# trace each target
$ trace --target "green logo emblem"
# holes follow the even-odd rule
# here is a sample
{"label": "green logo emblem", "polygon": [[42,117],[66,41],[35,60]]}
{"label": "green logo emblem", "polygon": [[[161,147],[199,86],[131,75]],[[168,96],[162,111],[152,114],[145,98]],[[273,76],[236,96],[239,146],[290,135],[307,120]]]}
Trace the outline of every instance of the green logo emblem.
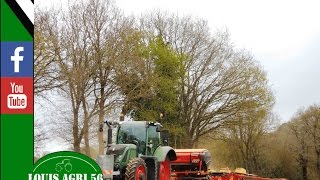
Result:
{"label": "green logo emblem", "polygon": [[53,153],[46,156],[37,161],[32,172],[28,174],[28,180],[103,180],[103,176],[100,168],[95,161],[85,155],[73,152],[56,152],[58,153]]}

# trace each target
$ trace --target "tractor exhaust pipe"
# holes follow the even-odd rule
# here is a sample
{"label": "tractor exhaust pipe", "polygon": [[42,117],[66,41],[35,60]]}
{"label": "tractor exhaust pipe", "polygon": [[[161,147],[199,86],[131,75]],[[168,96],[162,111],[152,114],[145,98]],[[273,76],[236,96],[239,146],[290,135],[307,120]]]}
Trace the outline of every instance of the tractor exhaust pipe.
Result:
{"label": "tractor exhaust pipe", "polygon": [[112,128],[109,122],[108,121],[104,122],[106,123],[108,127],[107,136],[107,146],[111,145],[112,141]]}
{"label": "tractor exhaust pipe", "polygon": [[[108,128],[107,135],[107,146],[111,146],[109,145],[112,144],[112,128],[109,122],[107,121],[103,122],[106,124],[107,124]],[[103,132],[103,124],[101,124],[100,123],[99,132]]]}
{"label": "tractor exhaust pipe", "polygon": [[107,141],[107,145],[108,147],[111,143],[112,145],[112,128],[109,126],[107,134],[107,139],[108,137]]}

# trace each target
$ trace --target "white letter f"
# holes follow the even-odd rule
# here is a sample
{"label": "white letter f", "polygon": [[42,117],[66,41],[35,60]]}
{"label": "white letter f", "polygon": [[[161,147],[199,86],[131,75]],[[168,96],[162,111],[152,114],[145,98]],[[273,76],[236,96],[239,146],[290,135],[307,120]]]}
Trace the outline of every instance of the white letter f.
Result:
{"label": "white letter f", "polygon": [[19,62],[22,61],[23,61],[23,56],[20,56],[20,52],[23,51],[24,51],[24,47],[17,47],[14,52],[14,56],[11,56],[11,61],[15,62],[14,63],[14,72],[18,72],[20,71],[19,68]]}

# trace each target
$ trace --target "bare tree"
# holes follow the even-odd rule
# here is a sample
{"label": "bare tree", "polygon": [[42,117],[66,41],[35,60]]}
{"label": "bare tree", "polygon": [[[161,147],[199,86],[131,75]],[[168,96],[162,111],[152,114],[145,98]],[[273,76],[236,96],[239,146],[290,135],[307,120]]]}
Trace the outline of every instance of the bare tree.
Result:
{"label": "bare tree", "polygon": [[308,159],[309,153],[309,148],[307,144],[307,137],[306,133],[303,133],[298,125],[293,124],[291,127],[290,127],[293,133],[297,140],[297,149],[295,149],[297,156],[297,160],[301,167],[302,172],[302,178],[305,180],[309,179],[308,178],[308,174],[309,158]]}
{"label": "bare tree", "polygon": [[[67,96],[71,103],[72,118],[73,126],[72,130],[73,136],[73,145],[75,151],[80,151],[80,145],[83,138],[84,141],[86,154],[90,155],[90,145],[89,141],[90,137],[89,127],[95,119],[94,117],[98,114],[98,120],[95,124],[102,124],[105,119],[105,114],[118,104],[120,95],[118,89],[114,80],[116,75],[116,65],[120,60],[129,58],[128,52],[127,33],[132,31],[133,19],[124,17],[120,10],[116,8],[111,1],[96,0],[72,2],[65,10],[55,14],[49,12],[43,31],[47,33],[48,38],[46,42],[48,50],[54,59],[54,64],[58,71],[58,78],[54,79],[60,83],[59,89]],[[104,146],[103,133],[98,131],[99,154],[104,153]]]}
{"label": "bare tree", "polygon": [[[50,22],[50,14],[48,10],[42,10],[36,7],[35,12],[36,13],[35,20],[34,43],[34,85],[35,103],[41,107],[43,107],[41,103],[50,99],[45,94],[59,87],[63,84],[63,81],[58,81],[59,76],[58,69],[56,65],[55,55],[51,46],[50,48],[50,43],[47,43],[52,36],[50,34],[47,27]],[[46,124],[40,121],[36,116],[34,124],[34,143],[36,152],[40,152],[44,146],[44,142],[48,139],[48,135],[46,129]]]}
{"label": "bare tree", "polygon": [[300,109],[296,114],[289,126],[296,140],[296,144],[293,147],[294,153],[296,154],[298,163],[299,163],[302,171],[302,175],[303,179],[313,179],[310,174],[312,167],[313,166],[317,167],[315,169],[316,172],[314,176],[316,177],[320,175],[320,158],[319,154],[320,150],[320,106],[314,105],[306,109],[307,110]]}
{"label": "bare tree", "polygon": [[[51,14],[50,19],[46,27],[50,38],[49,38],[47,42],[50,46],[47,48],[53,51],[57,67],[59,67],[59,80],[66,83],[59,89],[70,97],[73,116],[73,146],[75,151],[80,152],[80,144],[83,137],[87,137],[89,120],[90,115],[88,113],[86,104],[88,100],[87,98],[92,94],[93,85],[92,80],[94,65],[94,63],[91,58],[92,57],[91,48],[88,38],[88,33],[83,28],[83,16],[79,16],[84,10],[81,4],[74,3],[76,4],[69,5],[68,9],[60,14]],[[81,128],[80,124],[81,105],[85,114],[84,123]],[[96,101],[92,107],[91,115],[95,110],[97,105]],[[89,144],[88,139],[86,138],[84,143]]]}
{"label": "bare tree", "polygon": [[[99,106],[98,121],[99,124],[103,124],[106,112],[115,106],[119,98],[117,97],[118,93],[116,84],[114,81],[116,73],[115,66],[120,61],[127,50],[123,47],[123,39],[133,23],[133,20],[125,17],[120,10],[116,8],[112,2],[108,0],[90,0],[83,8],[86,10],[82,13],[85,18],[83,20],[83,27],[88,35],[89,42],[92,47],[92,58],[95,63],[95,67],[93,79],[94,89],[94,94]],[[104,150],[104,144],[103,133],[97,130],[97,134],[99,146],[99,154],[103,154]]]}
{"label": "bare tree", "polygon": [[184,127],[187,137],[184,137],[187,141],[183,143],[187,147],[196,146],[199,138],[207,134],[218,127],[224,122],[232,119],[231,117],[242,111],[261,106],[268,106],[272,104],[273,96],[268,86],[268,82],[265,74],[257,63],[250,54],[242,50],[236,51],[229,42],[228,34],[224,32],[218,32],[215,34],[211,34],[206,21],[192,18],[193,17],[179,17],[175,15],[167,15],[158,12],[143,16],[140,22],[140,29],[149,33],[162,36],[180,55],[185,57],[181,78],[180,94],[179,99],[180,104],[179,121],[179,126]]}
{"label": "bare tree", "polygon": [[40,10],[37,6],[36,10],[34,41],[34,92],[36,96],[42,96],[44,92],[49,91],[55,88],[60,87],[63,81],[58,81],[58,68],[56,64],[55,58],[55,54],[53,51],[52,44],[48,43],[52,37],[50,33],[47,28],[50,22],[50,18],[53,12],[49,13],[49,10]]}
{"label": "bare tree", "polygon": [[36,153],[42,150],[43,145],[44,147],[44,143],[48,138],[48,137],[46,133],[44,128],[43,127],[43,123],[42,125],[39,121],[35,121],[34,124],[34,148]]}
{"label": "bare tree", "polygon": [[263,139],[268,133],[268,122],[271,116],[268,114],[269,109],[261,109],[259,110],[253,110],[238,114],[235,119],[224,124],[221,130],[223,135],[222,139],[228,143],[230,147],[236,147],[233,150],[235,154],[241,155],[233,158],[238,159],[236,166],[237,165],[246,168],[249,172],[254,173],[261,174],[263,171],[262,167],[263,161],[262,156],[263,148],[267,148],[263,146]]}
{"label": "bare tree", "polygon": [[318,105],[313,105],[309,107],[301,117],[306,128],[306,134],[307,132],[310,138],[310,145],[313,150],[314,154],[315,154],[313,160],[314,158],[314,163],[316,167],[316,172],[317,170],[316,176],[320,177],[320,106]]}

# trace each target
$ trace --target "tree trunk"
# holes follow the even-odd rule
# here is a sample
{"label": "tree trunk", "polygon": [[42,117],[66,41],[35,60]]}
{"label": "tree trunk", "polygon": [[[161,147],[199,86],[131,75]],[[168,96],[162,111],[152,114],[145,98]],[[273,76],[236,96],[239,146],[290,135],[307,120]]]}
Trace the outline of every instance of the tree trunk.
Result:
{"label": "tree trunk", "polygon": [[75,153],[76,152],[80,152],[80,142],[77,138],[74,142],[73,146],[74,148]]}
{"label": "tree trunk", "polygon": [[74,139],[73,148],[75,152],[80,152],[80,140],[77,138]]}
{"label": "tree trunk", "polygon": [[[104,108],[105,97],[104,92],[104,86],[101,82],[100,96],[101,98],[99,104],[99,123],[100,125],[104,123],[104,117],[105,113]],[[101,133],[98,129],[97,133],[98,137],[99,150],[98,154],[100,155],[104,154],[104,145],[105,147],[103,135],[104,134],[103,131]]]}
{"label": "tree trunk", "polygon": [[[84,127],[84,134],[85,150],[85,154],[90,157],[91,157],[90,147],[89,134],[88,128],[88,124],[87,123],[89,122],[85,122],[86,125]],[[87,121],[89,120],[84,120]]]}
{"label": "tree trunk", "polygon": [[319,176],[319,180],[320,180],[320,151],[316,150],[316,154],[317,160],[316,165],[317,169],[317,173]]}
{"label": "tree trunk", "polygon": [[304,164],[302,167],[302,172],[303,180],[308,180],[307,169],[307,168]]}
{"label": "tree trunk", "polygon": [[89,116],[86,104],[86,101],[84,95],[82,100],[84,115],[84,124],[83,128],[84,134],[83,133],[85,145],[85,154],[90,157],[91,155],[90,150],[89,133]]}
{"label": "tree trunk", "polygon": [[[300,157],[300,161],[302,170],[302,174],[303,180],[308,180],[308,170],[307,172],[308,168],[308,160],[304,157]],[[302,156],[304,155],[299,155]]]}
{"label": "tree trunk", "polygon": [[181,148],[184,148],[189,149],[193,148],[195,143],[193,139],[192,134],[189,134],[182,136],[182,144]]}
{"label": "tree trunk", "polygon": [[192,144],[192,148],[197,149],[198,147],[198,140],[194,140]]}
{"label": "tree trunk", "polygon": [[81,139],[80,141],[78,134],[79,136],[79,129],[78,114],[78,110],[74,110],[73,114],[74,118],[73,125],[73,148],[75,152],[80,152],[80,145]]}

